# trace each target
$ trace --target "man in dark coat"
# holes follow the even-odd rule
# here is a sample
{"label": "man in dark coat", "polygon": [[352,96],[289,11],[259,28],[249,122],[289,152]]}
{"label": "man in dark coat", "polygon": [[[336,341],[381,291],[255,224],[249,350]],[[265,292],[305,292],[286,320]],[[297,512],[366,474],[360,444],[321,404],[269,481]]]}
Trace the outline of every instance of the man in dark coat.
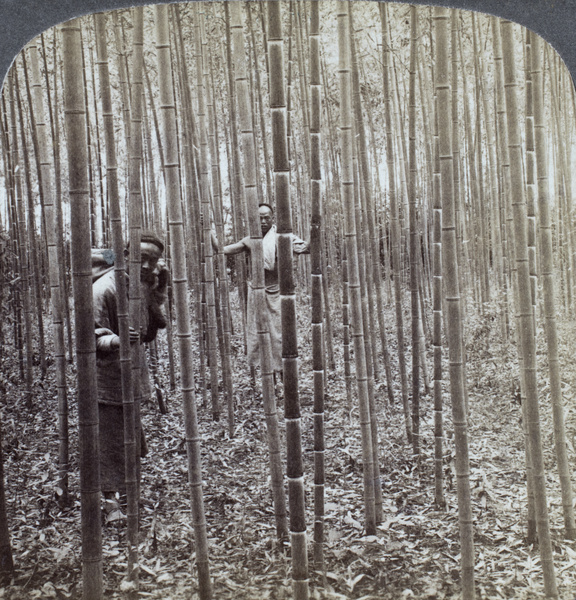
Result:
{"label": "man in dark coat", "polygon": [[[112,252],[102,254],[104,260],[98,265],[93,259],[93,293],[97,357],[97,375],[99,414],[100,467],[102,492],[108,497],[117,492],[125,494],[124,422],[123,415],[120,358],[120,343],[118,317],[118,302]],[[158,329],[165,328],[167,324],[161,308],[166,296],[168,272],[161,259],[164,249],[163,243],[155,233],[144,230],[141,236],[141,268],[140,273],[142,304],[140,333],[130,328],[130,343],[148,343],[155,339]],[[141,365],[142,373],[148,374],[144,350],[140,353],[142,360]],[[141,423],[136,423],[137,432],[141,432]],[[101,263],[107,261],[111,265],[107,268]]]}

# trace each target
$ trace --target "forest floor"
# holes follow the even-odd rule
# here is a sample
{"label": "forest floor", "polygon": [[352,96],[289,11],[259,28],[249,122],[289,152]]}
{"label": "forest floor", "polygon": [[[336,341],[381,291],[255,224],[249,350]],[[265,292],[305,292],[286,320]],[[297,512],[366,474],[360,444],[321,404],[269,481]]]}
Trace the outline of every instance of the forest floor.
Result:
{"label": "forest floor", "polygon": [[[357,407],[348,412],[341,351],[336,345],[336,368],[327,375],[326,418],[326,513],[325,574],[311,574],[311,597],[319,599],[444,599],[460,597],[459,540],[449,392],[445,390],[445,475],[446,509],[434,505],[433,402],[430,393],[422,397],[422,459],[418,470],[406,441],[399,386],[395,384],[396,403],[388,406],[383,372],[375,390],[379,416],[383,519],[375,536],[364,535],[362,457]],[[526,543],[526,493],[523,440],[517,386],[517,363],[514,347],[502,344],[499,322],[488,309],[483,319],[467,313],[467,369],[470,415],[470,458],[476,557],[476,598],[529,600],[544,597],[538,549]],[[234,338],[235,431],[230,439],[224,406],[221,421],[213,421],[210,407],[199,406],[198,417],[202,440],[204,492],[214,599],[282,599],[291,597],[290,556],[277,548],[269,476],[266,435],[261,396],[253,391],[238,331]],[[72,506],[63,511],[56,501],[57,413],[53,375],[35,382],[33,408],[25,408],[15,352],[4,352],[2,368],[2,420],[8,516],[16,571],[12,584],[0,590],[0,599],[81,598],[81,566],[76,401],[71,399]],[[151,401],[142,410],[150,452],[143,462],[140,562],[140,597],[173,600],[197,598],[192,529],[182,411],[178,392],[169,391],[167,357],[162,349],[159,375],[170,412],[163,416]],[[540,347],[539,362],[544,447],[555,563],[561,600],[574,600],[576,593],[576,543],[563,540],[561,501],[554,456],[544,349]],[[308,531],[311,538],[313,483],[312,389],[310,332],[302,316],[300,325],[302,422]],[[103,525],[105,599],[125,598],[122,582],[126,571],[125,520],[120,513],[111,513],[119,518]],[[575,373],[572,344],[576,333],[573,322],[561,322],[563,383],[571,465],[575,466],[574,437],[576,432]],[[397,356],[393,316],[390,312],[388,338],[394,364]],[[279,400],[279,416],[283,435],[283,406]],[[75,377],[70,368],[70,387]],[[203,397],[197,389],[198,405]]]}

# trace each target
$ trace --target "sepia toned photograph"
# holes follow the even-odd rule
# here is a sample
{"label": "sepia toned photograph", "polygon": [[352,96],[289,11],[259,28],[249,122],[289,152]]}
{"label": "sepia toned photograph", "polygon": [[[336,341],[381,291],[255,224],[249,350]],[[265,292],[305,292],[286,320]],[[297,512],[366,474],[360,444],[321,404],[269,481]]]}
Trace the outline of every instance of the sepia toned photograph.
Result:
{"label": "sepia toned photograph", "polygon": [[573,489],[576,467],[576,370],[574,366],[576,238],[572,185],[576,105],[572,76],[559,54],[542,37],[515,22],[479,12],[392,2],[282,0],[167,3],[87,14],[48,28],[15,56],[0,94],[0,599],[335,599],[574,599],[576,592],[576,528]]}

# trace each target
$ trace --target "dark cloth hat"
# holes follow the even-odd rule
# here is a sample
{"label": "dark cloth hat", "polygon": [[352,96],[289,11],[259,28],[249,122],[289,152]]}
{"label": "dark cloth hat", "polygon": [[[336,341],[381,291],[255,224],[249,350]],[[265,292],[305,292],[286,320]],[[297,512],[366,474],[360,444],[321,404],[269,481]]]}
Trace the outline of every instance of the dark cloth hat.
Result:
{"label": "dark cloth hat", "polygon": [[[164,244],[158,235],[153,231],[149,229],[143,229],[141,232],[141,243],[151,243],[155,245],[159,248],[162,253],[164,252],[165,248]],[[128,241],[126,248],[128,249],[130,245]]]}
{"label": "dark cloth hat", "polygon": [[146,243],[151,243],[156,245],[160,250],[163,253],[165,249],[164,244],[157,234],[151,230],[147,229],[143,229],[141,233],[141,242]]}

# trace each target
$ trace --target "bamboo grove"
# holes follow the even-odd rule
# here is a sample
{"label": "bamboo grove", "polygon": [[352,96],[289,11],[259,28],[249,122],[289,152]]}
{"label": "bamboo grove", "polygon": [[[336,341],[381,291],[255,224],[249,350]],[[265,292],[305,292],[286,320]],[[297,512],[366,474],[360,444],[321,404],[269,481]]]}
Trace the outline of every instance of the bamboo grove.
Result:
{"label": "bamboo grove", "polygon": [[[84,598],[101,598],[104,564],[101,547],[95,368],[90,248],[113,249],[119,289],[123,284],[125,242],[136,248],[142,228],[153,228],[166,238],[171,279],[168,332],[148,349],[152,376],[160,353],[167,355],[171,387],[182,396],[198,597],[217,597],[218,573],[210,570],[210,523],[205,514],[202,434],[197,411],[208,411],[231,438],[237,433],[239,411],[234,340],[243,347],[248,271],[245,259],[226,260],[222,246],[247,235],[254,241],[251,262],[261,366],[251,377],[262,396],[268,453],[277,552],[289,545],[294,598],[307,599],[326,571],[324,518],[330,465],[328,420],[332,403],[346,408],[361,440],[364,535],[383,535],[382,439],[390,418],[401,423],[415,478],[430,471],[436,508],[446,508],[446,458],[453,455],[458,505],[462,596],[467,600],[475,596],[474,508],[471,496],[468,422],[475,410],[466,386],[470,318],[493,320],[504,342],[516,349],[519,369],[509,388],[521,397],[525,441],[527,501],[522,510],[529,542],[538,542],[545,595],[558,597],[548,508],[540,404],[550,401],[565,539],[576,539],[570,456],[567,443],[558,323],[574,310],[576,261],[572,171],[576,108],[572,83],[557,55],[535,35],[510,22],[479,14],[395,4],[323,2],[219,2],[164,5],[82,17],[42,34],[19,54],[4,83],[0,120],[0,317],[0,362],[17,357],[23,404],[34,406],[34,380],[55,371],[55,420],[58,430],[59,501],[66,506],[70,492],[69,404],[78,413]],[[128,481],[128,574],[132,594],[138,590],[138,414],[142,390],[138,345],[130,352],[129,327],[138,328],[138,284],[121,291],[120,328]],[[262,201],[274,206],[277,217],[282,326],[284,418],[278,410],[264,307],[264,261],[257,207]],[[308,379],[313,389],[313,473],[304,469],[300,388]],[[0,492],[0,574],[8,578],[19,560],[10,553],[9,511]],[[300,330],[311,327],[311,369],[299,360]],[[293,261],[292,232],[310,242],[311,257]],[[345,397],[330,397],[331,377],[345,377]],[[431,433],[420,421],[428,407],[434,416]],[[138,271],[139,255],[132,253],[132,270]],[[433,446],[431,463],[422,449]]]}

